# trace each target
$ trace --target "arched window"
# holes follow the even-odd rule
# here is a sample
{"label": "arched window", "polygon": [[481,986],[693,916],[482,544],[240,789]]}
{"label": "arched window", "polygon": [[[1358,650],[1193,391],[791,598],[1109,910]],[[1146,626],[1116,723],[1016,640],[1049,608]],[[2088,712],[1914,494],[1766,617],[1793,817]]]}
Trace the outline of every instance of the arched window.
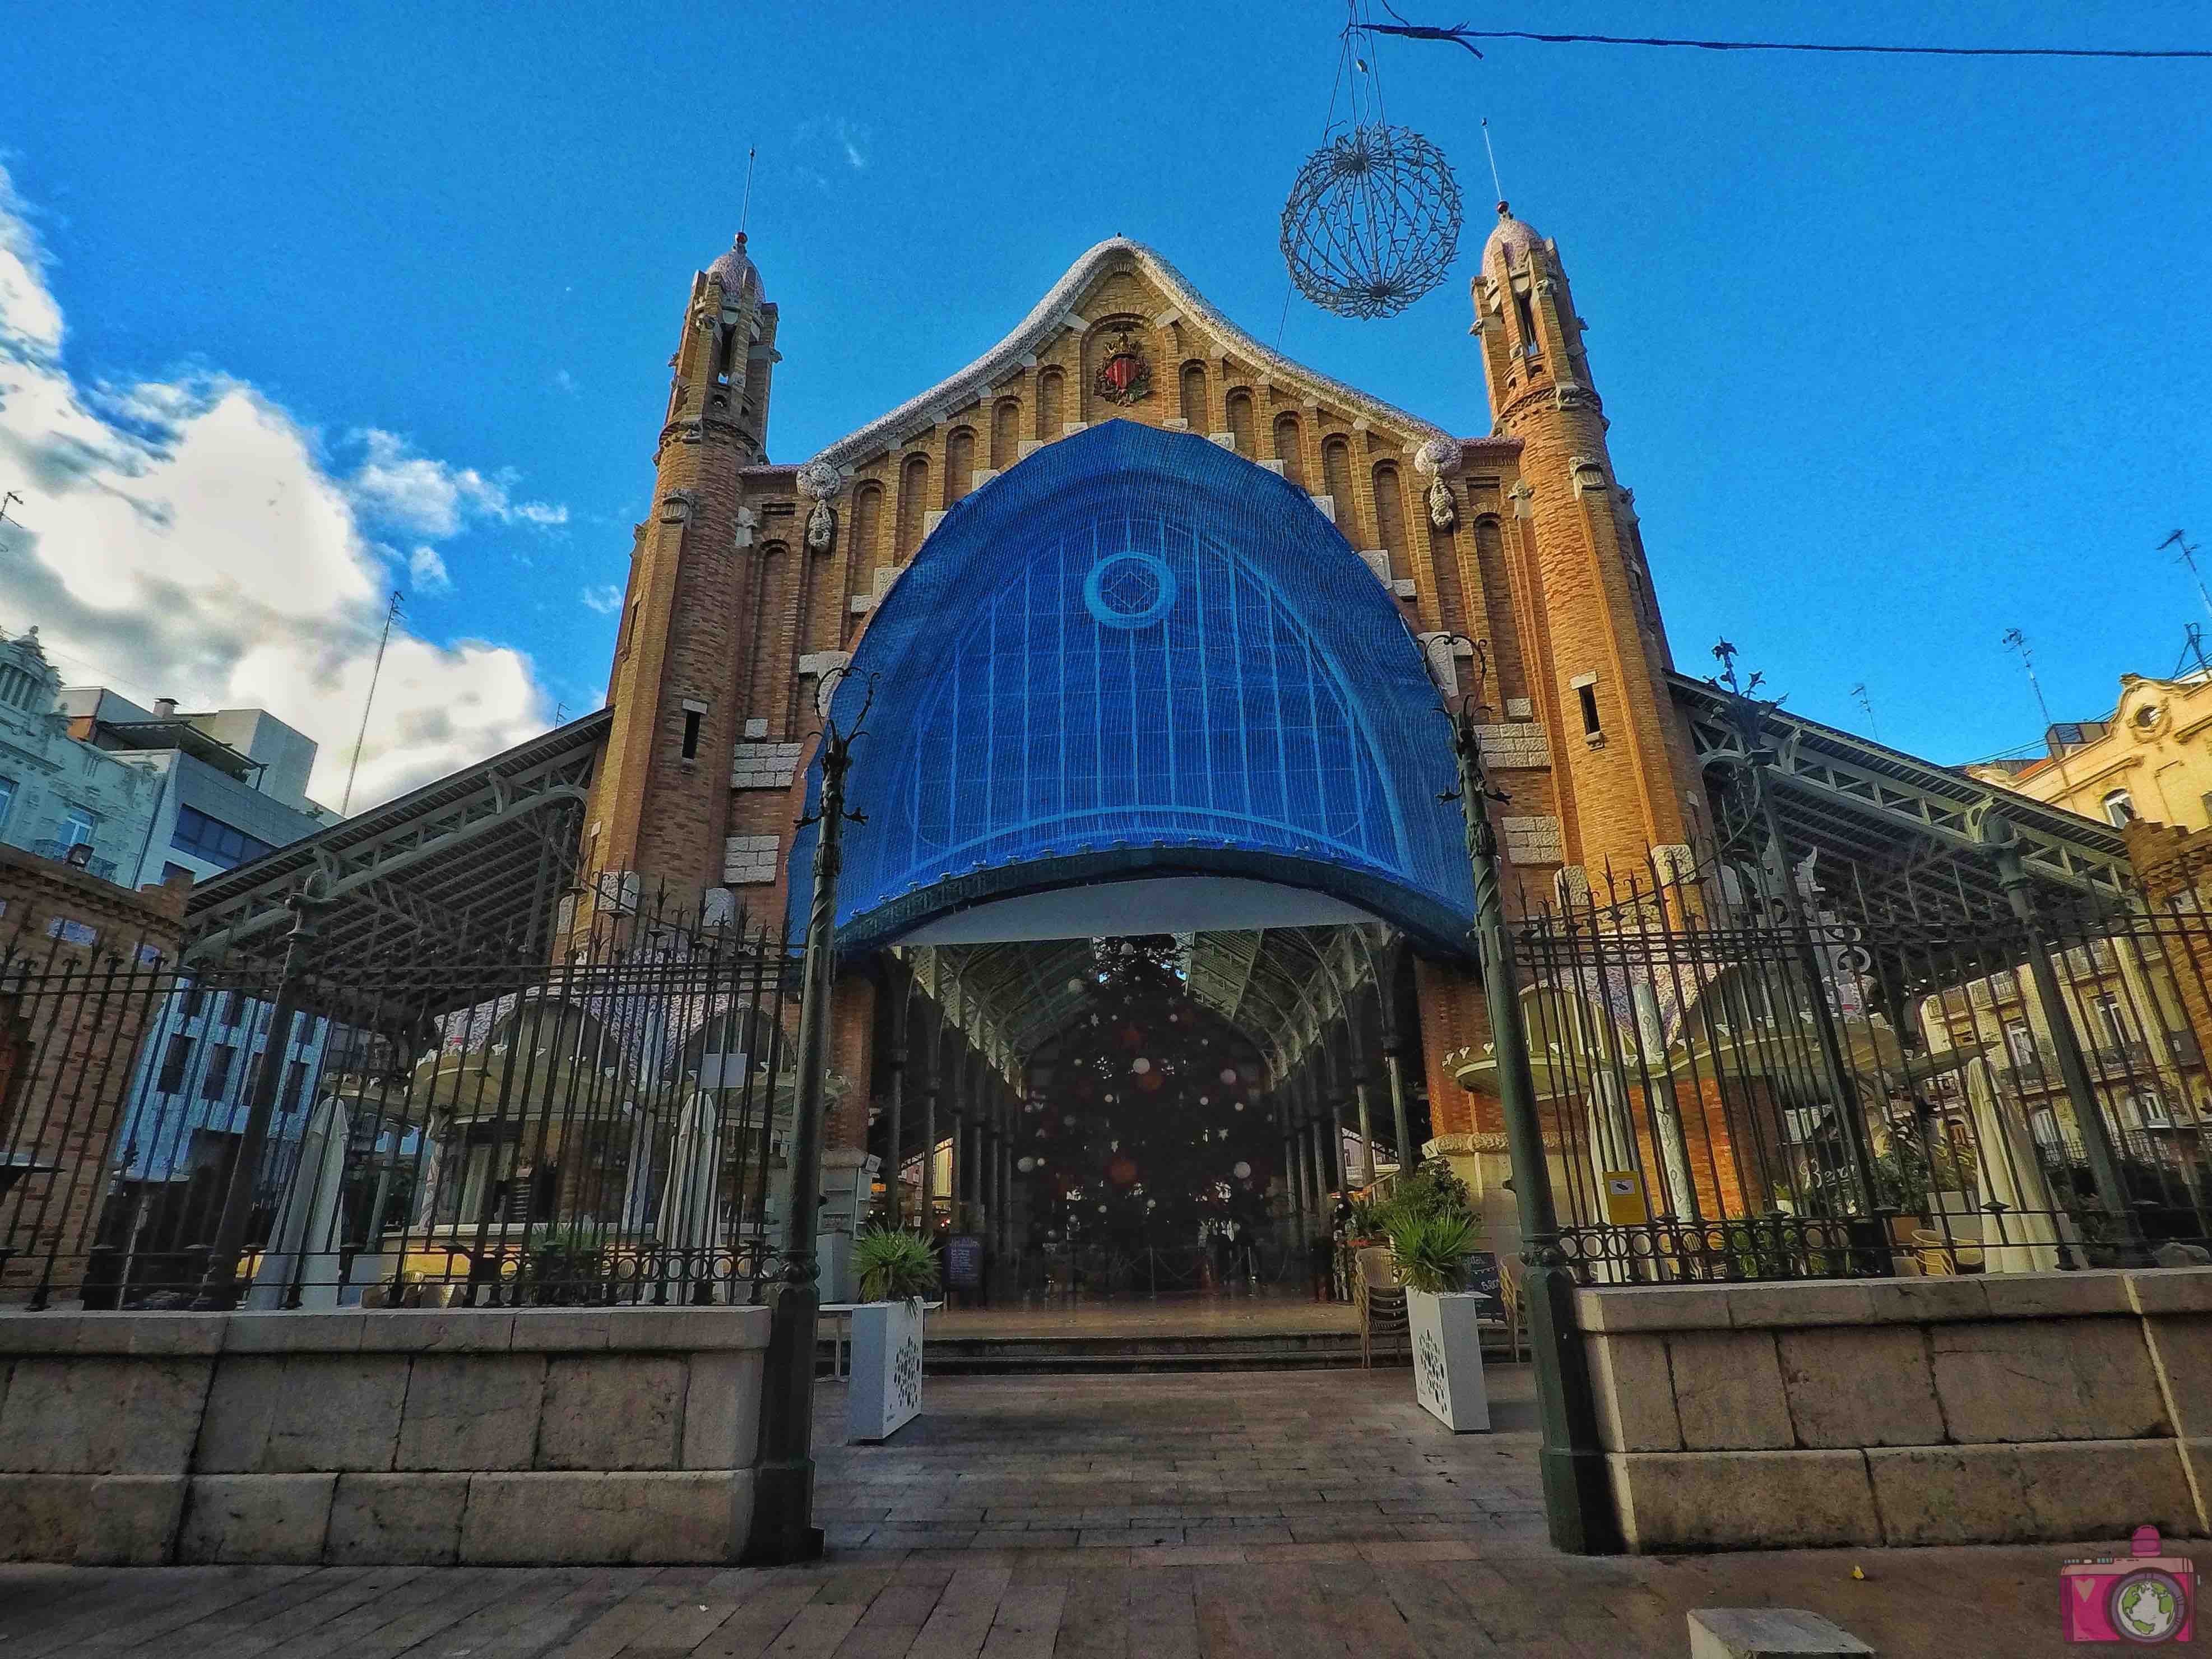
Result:
{"label": "arched window", "polygon": [[855,570],[863,574],[871,570],[880,552],[878,542],[882,507],[882,489],[872,483],[860,486],[854,493],[848,544],[849,557]]}
{"label": "arched window", "polygon": [[928,509],[929,465],[927,456],[916,453],[907,457],[902,465],[898,513],[896,554],[902,562],[912,556],[921,543],[926,513]]}
{"label": "arched window", "polygon": [[954,429],[947,438],[943,506],[948,509],[963,496],[970,487],[975,457],[975,435],[971,428],[962,427]]}
{"label": "arched window", "polygon": [[1357,549],[1363,545],[1358,536],[1349,443],[1342,435],[1334,435],[1325,440],[1322,447],[1323,473],[1326,492],[1333,498],[1336,524],[1342,533]]}
{"label": "arched window", "polygon": [[1258,459],[1254,403],[1249,392],[1240,388],[1229,393],[1226,402],[1227,423],[1236,453],[1249,459]]}
{"label": "arched window", "polygon": [[1000,400],[994,409],[989,462],[991,469],[1002,471],[1013,465],[1018,458],[1019,420],[1019,403],[1014,398]]}
{"label": "arched window", "polygon": [[1396,466],[1386,461],[1375,466],[1372,476],[1378,544],[1390,554],[1393,570],[1407,569],[1407,546],[1403,500]]}
{"label": "arched window", "polygon": [[1206,371],[1204,362],[1194,360],[1182,365],[1180,377],[1181,415],[1191,432],[1204,433],[1210,431],[1210,416],[1207,407]]}
{"label": "arched window", "polygon": [[2112,791],[2104,796],[2101,804],[2103,812],[2108,822],[2116,828],[2124,828],[2137,817],[2130,790],[2123,788]]}
{"label": "arched window", "polygon": [[1064,375],[1058,368],[1046,368],[1038,374],[1037,426],[1036,437],[1041,441],[1049,441],[1062,435],[1065,421]]}
{"label": "arched window", "polygon": [[1282,463],[1283,475],[1286,480],[1303,488],[1304,483],[1300,425],[1296,415],[1285,413],[1278,416],[1273,423],[1274,456]]}

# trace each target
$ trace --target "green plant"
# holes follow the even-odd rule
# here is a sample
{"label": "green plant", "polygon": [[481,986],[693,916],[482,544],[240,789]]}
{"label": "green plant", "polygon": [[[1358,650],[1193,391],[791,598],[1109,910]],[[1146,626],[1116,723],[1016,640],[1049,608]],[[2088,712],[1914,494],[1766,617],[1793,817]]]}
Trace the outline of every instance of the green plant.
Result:
{"label": "green plant", "polygon": [[1379,1205],[1370,1218],[1380,1234],[1389,1236],[1398,1218],[1461,1218],[1479,1227],[1471,1194],[1445,1159],[1436,1158],[1428,1159],[1398,1182],[1390,1197]]}
{"label": "green plant", "polygon": [[1383,1237],[1383,1212],[1386,1206],[1385,1201],[1368,1197],[1354,1197],[1350,1202],[1350,1213],[1347,1224],[1347,1235],[1350,1238],[1364,1240]]}
{"label": "green plant", "polygon": [[1425,1213],[1400,1209],[1388,1218],[1388,1232],[1401,1282],[1409,1288],[1433,1293],[1457,1291],[1463,1287],[1468,1259],[1481,1244],[1481,1231],[1471,1215],[1445,1212]]}
{"label": "green plant", "polygon": [[584,1305],[598,1300],[605,1294],[601,1237],[596,1230],[580,1227],[550,1229],[531,1240],[526,1275],[532,1302],[537,1305]]}
{"label": "green plant", "polygon": [[939,1287],[939,1261],[927,1242],[917,1233],[875,1225],[862,1231],[855,1237],[851,1261],[858,1273],[862,1300],[875,1302],[919,1299]]}

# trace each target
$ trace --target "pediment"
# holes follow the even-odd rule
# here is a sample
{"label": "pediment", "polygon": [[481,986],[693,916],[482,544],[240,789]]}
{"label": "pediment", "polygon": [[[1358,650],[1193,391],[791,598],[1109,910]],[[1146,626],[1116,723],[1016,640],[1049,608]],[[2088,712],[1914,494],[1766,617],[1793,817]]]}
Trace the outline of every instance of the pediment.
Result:
{"label": "pediment", "polygon": [[1142,244],[1116,236],[1097,244],[1082,256],[1006,337],[968,366],[820,451],[814,459],[850,471],[975,405],[1033,367],[1039,353],[1068,331],[1082,334],[1139,318],[1156,329],[1176,325],[1200,354],[1231,359],[1249,370],[1254,380],[1346,412],[1354,422],[1385,428],[1410,446],[1447,434],[1434,423],[1289,359],[1254,338],[1212,306],[1171,264]]}

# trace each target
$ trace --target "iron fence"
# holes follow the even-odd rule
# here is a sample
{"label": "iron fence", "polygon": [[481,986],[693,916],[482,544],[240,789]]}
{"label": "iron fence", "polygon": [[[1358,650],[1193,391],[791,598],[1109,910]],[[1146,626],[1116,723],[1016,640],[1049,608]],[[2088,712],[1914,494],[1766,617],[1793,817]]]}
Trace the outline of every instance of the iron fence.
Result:
{"label": "iron fence", "polygon": [[785,1149],[793,1097],[798,963],[780,927],[631,890],[610,895],[566,936],[527,950],[423,945],[409,932],[368,959],[319,957],[310,917],[286,961],[177,962],[140,946],[80,950],[66,961],[39,938],[8,941],[0,975],[0,1301],[39,1307],[73,1298],[88,1308],[416,1306],[758,1301],[775,1272],[789,1186]]}
{"label": "iron fence", "polygon": [[1634,884],[1532,910],[1515,930],[1534,1080],[1562,1224],[1559,1248],[1580,1282],[1741,1279],[2022,1270],[2143,1262],[2162,1245],[2212,1243],[2212,1082],[2203,1062],[2212,921],[2191,902],[2039,902],[2013,909],[1916,907],[1909,884],[1884,897],[1806,890],[1793,906],[1759,899],[1757,878],[1707,875]]}

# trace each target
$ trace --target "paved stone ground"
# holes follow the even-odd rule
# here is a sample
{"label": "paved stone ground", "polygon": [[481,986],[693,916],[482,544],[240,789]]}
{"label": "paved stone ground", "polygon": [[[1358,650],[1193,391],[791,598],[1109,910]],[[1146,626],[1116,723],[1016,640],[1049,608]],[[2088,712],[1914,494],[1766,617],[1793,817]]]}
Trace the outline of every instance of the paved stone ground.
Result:
{"label": "paved stone ground", "polygon": [[1797,1553],[1675,1559],[1567,1559],[1549,1550],[1534,1498],[1533,1415],[1525,1368],[1492,1367],[1497,1434],[1451,1437],[1413,1407],[1405,1371],[931,1380],[928,1414],[886,1448],[842,1447],[840,1391],[823,1390],[820,1497],[836,1548],[826,1564],[795,1570],[228,1568],[117,1571],[0,1566],[0,1659],[50,1656],[313,1656],[314,1659],[1199,1659],[1202,1656],[1681,1656],[1685,1613],[1701,1605],[1787,1605],[1821,1610],[1891,1656],[2020,1656],[2072,1652],[2057,1632],[2057,1566],[2081,1547]]}

